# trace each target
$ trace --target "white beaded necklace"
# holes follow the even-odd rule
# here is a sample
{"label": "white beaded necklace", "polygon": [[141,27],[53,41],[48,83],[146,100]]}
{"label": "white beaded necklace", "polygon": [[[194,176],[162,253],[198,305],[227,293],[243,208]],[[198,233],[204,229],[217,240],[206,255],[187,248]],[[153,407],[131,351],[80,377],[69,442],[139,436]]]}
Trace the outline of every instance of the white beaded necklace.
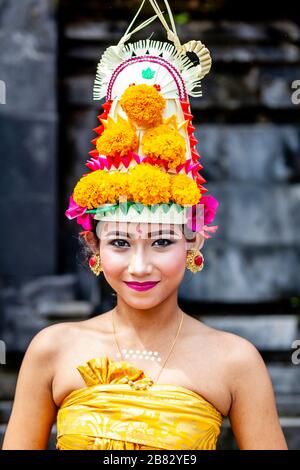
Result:
{"label": "white beaded necklace", "polygon": [[[153,361],[162,362],[158,352],[156,351],[138,350],[122,348],[121,351],[117,341],[115,327],[113,312],[112,310],[112,318],[114,338],[115,343],[118,350],[117,357],[121,358],[125,360],[132,357],[133,359],[137,358],[149,360]],[[162,366],[156,379],[156,383],[172,351],[179,334],[183,321],[184,315],[182,311],[182,314],[178,329],[175,337],[169,352]],[[124,353],[124,358],[122,357]],[[135,385],[131,384],[133,386]]]}

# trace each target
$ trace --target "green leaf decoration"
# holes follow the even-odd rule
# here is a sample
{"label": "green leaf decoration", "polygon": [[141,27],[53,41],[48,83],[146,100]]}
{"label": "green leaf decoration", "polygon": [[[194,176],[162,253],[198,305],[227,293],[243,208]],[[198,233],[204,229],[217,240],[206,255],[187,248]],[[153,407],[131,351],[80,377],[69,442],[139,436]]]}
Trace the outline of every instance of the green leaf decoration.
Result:
{"label": "green leaf decoration", "polygon": [[162,209],[164,213],[168,213],[170,209],[170,208],[169,204],[161,204]]}
{"label": "green leaf decoration", "polygon": [[127,214],[130,206],[131,205],[126,202],[122,203],[119,206],[121,212],[125,215],[127,215]]}
{"label": "green leaf decoration", "polygon": [[148,68],[142,71],[142,77],[146,79],[152,79],[154,77],[155,71],[151,70],[151,69],[149,66]]}
{"label": "green leaf decoration", "polygon": [[134,209],[140,214],[141,214],[145,206],[141,203],[135,203],[134,205]]}
{"label": "green leaf decoration", "polygon": [[118,204],[112,204],[108,206],[99,206],[96,211],[96,214],[102,216],[104,216],[109,213],[114,214],[118,206]]}
{"label": "green leaf decoration", "polygon": [[161,204],[154,204],[149,206],[148,206],[152,213],[155,213],[158,209],[160,205]]}
{"label": "green leaf decoration", "polygon": [[174,204],[175,208],[179,214],[180,213],[184,210],[184,207],[178,204]]}
{"label": "green leaf decoration", "polygon": [[185,207],[179,204],[175,203],[163,203],[153,204],[145,206],[144,204],[140,203],[136,203],[132,201],[127,201],[119,204],[117,203],[104,206],[103,204],[96,209],[86,210],[86,213],[93,213],[99,215],[104,215],[108,213],[114,214],[119,207],[121,212],[125,215],[127,215],[131,205],[140,215],[146,206],[149,211],[154,213],[161,207],[164,213],[168,213],[173,206],[179,214],[180,213],[185,210]]}
{"label": "green leaf decoration", "polygon": [[107,214],[112,214],[113,215],[116,211],[117,207],[113,207],[115,208],[112,208],[105,213]]}

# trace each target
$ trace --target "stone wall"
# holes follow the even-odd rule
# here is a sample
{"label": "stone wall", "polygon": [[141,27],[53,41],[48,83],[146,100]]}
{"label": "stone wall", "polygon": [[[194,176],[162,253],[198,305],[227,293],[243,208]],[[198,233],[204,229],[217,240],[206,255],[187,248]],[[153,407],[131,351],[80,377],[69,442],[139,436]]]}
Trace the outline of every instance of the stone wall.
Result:
{"label": "stone wall", "polygon": [[[290,448],[299,449],[300,407],[300,368],[291,363],[292,342],[299,337],[300,290],[299,247],[300,158],[299,105],[292,103],[293,82],[300,79],[300,28],[295,19],[294,3],[286,0],[284,11],[275,4],[268,11],[256,0],[246,4],[241,2],[188,0],[172,2],[182,43],[199,38],[209,47],[213,60],[212,71],[202,82],[203,98],[190,100],[203,168],[201,173],[207,181],[206,187],[220,202],[215,222],[220,230],[204,245],[205,269],[196,276],[187,271],[179,293],[180,304],[185,310],[208,324],[245,336],[258,347],[267,363],[272,378],[282,425]],[[77,244],[78,224],[67,220],[64,215],[74,183],[83,174],[102,103],[92,101],[92,89],[98,60],[105,49],[120,38],[137,8],[137,1],[116,0],[112,2],[61,0],[0,1],[0,79],[6,86],[6,105],[0,104],[0,156],[2,167],[0,174],[0,215],[5,222],[2,227],[2,248],[0,252],[1,300],[0,338],[7,344],[7,364],[0,369],[0,437],[9,417],[18,371],[23,354],[32,336],[43,327],[54,322],[86,318],[90,315],[108,310],[114,303],[105,281],[98,282],[81,260]],[[220,448],[237,448],[227,420],[220,441]],[[154,39],[166,39],[157,21],[147,29]],[[48,446],[53,449],[55,438],[55,425]]]}
{"label": "stone wall", "polygon": [[1,196],[0,208],[1,220],[6,222],[2,225],[1,234],[2,249],[0,253],[1,275],[4,284],[13,285],[17,282],[46,274],[54,274],[56,270],[56,201],[56,177],[57,165],[56,138],[57,126],[56,91],[56,27],[53,15],[53,2],[49,0],[2,1],[0,3],[0,79],[6,83],[6,104],[0,105],[0,151],[1,159],[0,186]]}

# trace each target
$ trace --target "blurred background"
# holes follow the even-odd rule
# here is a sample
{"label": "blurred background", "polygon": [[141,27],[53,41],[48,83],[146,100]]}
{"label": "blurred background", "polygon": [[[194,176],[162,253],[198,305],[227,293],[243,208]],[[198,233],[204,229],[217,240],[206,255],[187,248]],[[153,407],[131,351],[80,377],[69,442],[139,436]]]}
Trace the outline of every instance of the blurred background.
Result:
{"label": "blurred background", "polygon": [[[235,0],[170,0],[181,43],[194,39],[203,41],[211,52],[213,63],[211,71],[202,82],[203,98],[190,98],[199,151],[208,193],[214,195],[220,202],[214,223],[220,228],[204,247],[205,269],[197,275],[187,272],[179,293],[179,305],[188,313],[215,327],[239,334],[255,344],[266,362],[272,379],[282,426],[290,449],[300,449],[300,355],[296,353],[300,346],[299,318],[300,314],[300,92],[300,26],[295,2],[285,0],[284,4],[262,0],[243,2]],[[108,310],[115,305],[115,298],[103,277],[97,279],[85,264],[79,250],[78,235],[81,227],[64,216],[75,183],[86,170],[85,163],[91,150],[102,102],[93,102],[92,91],[97,63],[105,49],[120,39],[141,3],[135,0],[0,0],[0,206],[1,228],[0,273],[0,444],[10,414],[18,371],[25,351],[33,336],[43,328],[55,322],[81,320]],[[166,40],[165,32],[158,20],[133,37],[133,41],[150,36],[156,40]],[[218,449],[237,449],[229,421],[225,420]],[[146,4],[139,22],[153,14],[150,6]],[[55,425],[49,443],[49,448],[54,449]]]}

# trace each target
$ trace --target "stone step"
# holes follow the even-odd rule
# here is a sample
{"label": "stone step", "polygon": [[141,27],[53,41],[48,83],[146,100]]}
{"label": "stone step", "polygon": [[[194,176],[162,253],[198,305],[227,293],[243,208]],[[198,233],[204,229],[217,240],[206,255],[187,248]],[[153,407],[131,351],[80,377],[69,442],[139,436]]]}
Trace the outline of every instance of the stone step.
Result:
{"label": "stone step", "polygon": [[94,306],[92,301],[82,300],[75,300],[78,293],[79,277],[75,274],[67,274],[63,275],[59,275],[35,277],[24,282],[20,287],[10,286],[2,290],[3,309],[3,313],[1,321],[1,339],[5,342],[7,361],[12,352],[17,352],[22,353],[26,350],[29,343],[33,336],[46,327],[53,323],[61,321],[84,320],[92,314]]}
{"label": "stone step", "polygon": [[295,393],[296,394],[283,394],[277,393],[276,396],[276,401],[278,413],[280,417],[289,417],[300,418],[300,395]]}
{"label": "stone step", "polygon": [[5,370],[5,366],[1,366],[0,383],[0,403],[1,403],[13,400],[15,393],[18,372],[17,371]]}
{"label": "stone step", "polygon": [[230,332],[243,337],[250,341],[260,350],[280,350],[291,351],[291,356],[294,351],[292,348],[293,341],[300,337],[298,329],[298,317],[295,315],[282,315],[256,316],[252,315],[240,316],[205,316],[199,317],[205,324],[214,328]]}
{"label": "stone step", "polygon": [[53,301],[49,300],[45,300],[39,303],[36,310],[38,316],[45,318],[50,321],[48,322],[54,321],[55,322],[59,320],[77,320],[86,319],[92,313],[93,307],[91,303],[87,301],[73,300],[62,302]]}
{"label": "stone step", "polygon": [[13,402],[12,400],[8,400],[4,401],[0,400],[0,424],[4,424],[8,422],[11,413]]}
{"label": "stone step", "polygon": [[274,389],[276,394],[280,395],[281,393],[283,396],[288,395],[293,396],[300,395],[300,365],[294,365],[291,361],[290,365],[272,364],[268,364],[268,370],[270,374]]}
{"label": "stone step", "polygon": [[43,276],[37,277],[23,284],[20,291],[20,295],[22,300],[31,302],[36,305],[45,300],[59,301],[64,302],[73,300],[76,293],[76,287],[78,280],[76,274],[63,274],[59,275]]}

